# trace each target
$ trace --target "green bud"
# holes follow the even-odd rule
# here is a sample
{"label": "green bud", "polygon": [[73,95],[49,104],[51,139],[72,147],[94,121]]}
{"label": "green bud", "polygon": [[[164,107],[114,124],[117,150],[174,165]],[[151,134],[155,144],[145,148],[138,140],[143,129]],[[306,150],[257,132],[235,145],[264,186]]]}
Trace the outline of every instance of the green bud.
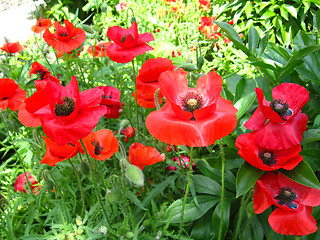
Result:
{"label": "green bud", "polygon": [[112,199],[111,190],[107,189],[105,197],[107,202],[111,204],[115,201]]}
{"label": "green bud", "polygon": [[147,227],[151,225],[151,220],[149,219],[147,219],[143,221],[143,226],[146,227]]}
{"label": "green bud", "polygon": [[94,28],[93,30],[89,25],[83,24],[82,25],[83,30],[87,32],[87,33],[94,34],[95,30],[94,32]]}
{"label": "green bud", "polygon": [[132,239],[134,236],[133,232],[127,232],[126,235],[125,235],[127,239]]}
{"label": "green bud", "polygon": [[50,180],[45,180],[42,187],[44,190],[53,190],[53,182]]}
{"label": "green bud", "polygon": [[130,123],[129,120],[125,119],[120,122],[120,127],[121,129],[125,129]]}
{"label": "green bud", "polygon": [[184,70],[189,72],[196,71],[198,70],[197,66],[194,66],[196,65],[189,63],[187,63],[183,65],[180,67],[184,69]]}
{"label": "green bud", "polygon": [[141,187],[144,185],[144,177],[143,173],[137,166],[133,165],[128,165],[126,169],[126,176],[129,181],[134,184]]}
{"label": "green bud", "polygon": [[103,11],[104,13],[107,12],[108,5],[104,2],[105,3],[102,3],[100,7],[102,13]]}
{"label": "green bud", "polygon": [[86,163],[88,162],[80,162],[79,167],[81,173],[85,175],[89,175],[90,173],[90,169],[88,164]]}
{"label": "green bud", "polygon": [[204,63],[204,59],[202,55],[198,58],[197,67],[200,71]]}
{"label": "green bud", "polygon": [[111,199],[116,202],[119,202],[122,198],[122,193],[120,189],[113,189],[111,192]]}
{"label": "green bud", "polygon": [[137,19],[133,16],[131,19],[131,23],[135,22],[136,20]]}

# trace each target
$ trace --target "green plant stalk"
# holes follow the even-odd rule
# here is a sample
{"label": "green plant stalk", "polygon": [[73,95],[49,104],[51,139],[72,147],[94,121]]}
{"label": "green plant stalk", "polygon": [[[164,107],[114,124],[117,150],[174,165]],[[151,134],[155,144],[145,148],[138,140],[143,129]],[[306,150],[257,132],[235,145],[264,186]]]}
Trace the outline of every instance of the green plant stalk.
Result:
{"label": "green plant stalk", "polygon": [[85,153],[87,157],[91,174],[93,183],[100,207],[105,218],[106,222],[106,226],[109,232],[117,236],[119,235],[114,231],[109,222],[109,220],[106,213],[105,209],[102,203],[101,197],[98,185],[97,184],[93,169],[92,162],[91,163],[91,158],[88,153],[82,140],[80,138],[80,141],[85,151]]}
{"label": "green plant stalk", "polygon": [[77,177],[78,183],[80,189],[81,197],[82,206],[81,215],[81,219],[84,215],[85,205],[85,201],[84,194],[81,182],[80,176],[78,171],[70,159],[68,159],[68,160],[74,171]]}
{"label": "green plant stalk", "polygon": [[253,214],[249,219],[248,223],[246,227],[245,232],[243,236],[242,240],[245,240],[247,235],[250,228],[251,222],[254,216]]}
{"label": "green plant stalk", "polygon": [[133,75],[133,79],[135,87],[135,96],[136,108],[136,112],[137,128],[137,134],[138,132],[137,137],[139,143],[140,141],[140,134],[139,119],[138,110],[137,95],[137,91],[136,76],[135,68],[134,64],[134,60],[132,60]]}
{"label": "green plant stalk", "polygon": [[221,153],[221,188],[222,186],[221,193],[221,202],[220,200],[221,206],[221,215],[219,231],[219,235],[218,240],[221,240],[222,238],[223,225],[224,205],[224,178],[225,170],[225,157],[223,147],[220,139],[219,142],[219,146]]}
{"label": "green plant stalk", "polygon": [[184,214],[186,203],[187,197],[189,190],[191,182],[192,169],[193,165],[193,147],[191,147],[190,150],[190,163],[189,168],[188,181],[184,197],[184,199],[182,207],[181,218],[180,225],[179,229],[178,240],[182,239],[181,238],[183,223]]}

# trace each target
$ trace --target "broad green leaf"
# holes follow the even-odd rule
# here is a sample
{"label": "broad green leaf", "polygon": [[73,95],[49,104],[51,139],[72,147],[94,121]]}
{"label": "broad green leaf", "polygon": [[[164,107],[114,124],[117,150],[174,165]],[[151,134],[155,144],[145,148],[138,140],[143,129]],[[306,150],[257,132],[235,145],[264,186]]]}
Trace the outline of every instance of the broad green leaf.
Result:
{"label": "broad green leaf", "polygon": [[314,121],[313,128],[320,128],[320,114],[318,114]]}
{"label": "broad green leaf", "polygon": [[[203,216],[206,212],[218,203],[220,199],[220,197],[211,195],[200,195],[197,197],[200,208],[197,207],[193,199],[194,198],[188,198],[187,201],[188,202],[185,207],[185,210],[183,222],[187,222],[196,220]],[[183,199],[178,199],[170,205],[165,215],[164,219],[165,223],[169,218],[171,215],[171,223],[180,223],[181,219],[181,215],[183,203]]]}
{"label": "broad green leaf", "polygon": [[320,189],[320,184],[312,169],[310,167],[308,163],[304,161],[302,161],[302,162],[298,164],[298,166],[291,170],[281,170],[282,173],[289,178],[294,181],[306,186],[313,188]]}
{"label": "broad green leaf", "polygon": [[314,172],[315,171],[319,171],[320,169],[320,158],[319,149],[305,149],[301,151],[300,154],[301,155],[303,156],[303,160],[307,162]]}
{"label": "broad green leaf", "polygon": [[276,16],[276,13],[272,11],[268,10],[259,18],[263,20]]}
{"label": "broad green leaf", "polygon": [[303,138],[301,142],[301,145],[312,142],[319,141],[320,139],[320,130],[318,129],[312,129],[305,131],[303,134]]}
{"label": "broad green leaf", "polygon": [[295,18],[297,18],[297,11],[295,7],[291,5],[285,4],[282,6]]}
{"label": "broad green leaf", "polygon": [[247,1],[246,6],[244,8],[245,13],[247,18],[250,19],[252,10],[253,10],[252,5],[250,1]]}
{"label": "broad green leaf", "polygon": [[275,51],[285,59],[288,60],[290,59],[290,55],[286,49],[280,45],[278,44],[273,43],[269,43],[269,45],[271,48],[272,49]]}
{"label": "broad green leaf", "polygon": [[252,166],[246,162],[239,168],[239,169],[237,173],[236,182],[236,197],[238,197],[242,195],[246,192],[252,187],[254,186],[256,182],[262,174],[264,172]]}
{"label": "broad green leaf", "polygon": [[314,25],[317,29],[319,32],[320,28],[320,11],[319,9],[316,13],[315,15],[314,13]]}
{"label": "broad green leaf", "polygon": [[250,51],[253,52],[254,52],[254,51],[258,46],[260,39],[258,31],[253,27],[251,27],[249,31],[248,42],[248,46]]}
{"label": "broad green leaf", "polygon": [[[224,199],[223,212],[222,231],[222,238],[220,239],[225,239],[225,236],[227,232],[229,226],[230,216],[230,212],[231,202],[232,201]],[[221,216],[221,201],[216,207],[212,215],[211,224],[211,228],[213,232],[217,233],[215,239],[218,239],[219,230],[220,226]]]}
{"label": "broad green leaf", "polygon": [[194,185],[195,191],[199,193],[203,193],[208,194],[220,196],[221,194],[221,185],[217,183],[217,182],[206,176],[197,174],[192,176],[192,181]]}
{"label": "broad green leaf", "polygon": [[264,232],[261,224],[256,214],[252,219],[250,223],[249,231],[248,232],[242,231],[240,231],[240,236],[242,237],[241,239],[249,240],[253,240],[264,239]]}
{"label": "broad green leaf", "polygon": [[191,231],[191,235],[192,239],[196,240],[211,239],[213,238],[215,233],[213,233],[210,227],[211,227],[211,223],[212,211],[208,211],[207,213],[198,220],[196,222],[193,226]]}
{"label": "broad green leaf", "polygon": [[238,100],[234,105],[235,108],[239,110],[238,111],[236,115],[238,120],[239,119],[240,119],[246,111],[250,108],[254,101],[256,97],[256,96],[255,92],[252,92],[252,93]]}
{"label": "broad green leaf", "polygon": [[280,6],[280,12],[282,17],[288,21],[288,12],[284,6]]}

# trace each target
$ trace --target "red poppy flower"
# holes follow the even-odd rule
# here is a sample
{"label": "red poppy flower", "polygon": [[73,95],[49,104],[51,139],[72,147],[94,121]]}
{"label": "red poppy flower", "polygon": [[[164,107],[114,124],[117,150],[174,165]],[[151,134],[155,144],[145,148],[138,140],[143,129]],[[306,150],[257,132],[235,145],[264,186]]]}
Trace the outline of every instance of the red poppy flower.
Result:
{"label": "red poppy flower", "polygon": [[68,59],[72,58],[76,58],[78,56],[79,58],[81,51],[85,48],[81,47],[77,52],[77,55],[75,55],[73,51],[67,52],[57,51],[57,58],[63,58],[65,61],[65,56]]}
{"label": "red poppy flower", "polygon": [[22,51],[25,47],[25,45],[19,45],[21,44],[17,41],[18,42],[12,43],[8,42],[3,45],[0,49],[8,53],[16,53]]}
{"label": "red poppy flower", "polygon": [[37,195],[39,191],[39,186],[37,186],[38,182],[36,180],[30,173],[31,172],[26,172],[26,173],[28,177],[23,173],[20,174],[16,179],[14,183],[14,190],[18,192],[19,191],[25,193],[27,192],[27,189],[29,189],[27,183],[28,185],[27,181],[31,182],[30,183],[31,188],[34,195]]}
{"label": "red poppy flower", "polygon": [[272,91],[272,95],[274,100],[271,102],[266,100],[263,94],[263,90],[259,88],[255,89],[257,96],[259,106],[250,118],[244,125],[247,129],[256,130],[262,128],[268,119],[272,122],[278,122],[283,123],[295,117],[300,111],[303,106],[308,102],[309,98],[309,94],[307,90],[303,87],[297,84],[291,83],[283,83],[275,87]]}
{"label": "red poppy flower", "polygon": [[231,133],[236,126],[237,122],[236,113],[237,111],[229,100],[223,99],[220,95],[222,88],[222,79],[217,73],[213,72],[203,76],[198,79],[197,88],[192,88],[188,87],[188,81],[185,75],[174,71],[167,71],[162,73],[159,79],[160,86],[160,90],[166,98],[165,104],[159,111],[154,111],[147,116],[146,122],[146,126],[152,136],[161,141],[169,144],[178,145],[184,145],[197,147],[208,146],[212,144],[217,140]]}
{"label": "red poppy flower", "polygon": [[32,31],[36,32],[34,33],[39,33],[52,26],[51,20],[49,19],[42,19],[42,17],[40,17],[37,21],[35,25],[33,26],[32,27]]}
{"label": "red poppy flower", "polygon": [[299,154],[302,150],[300,145],[296,145],[290,148],[286,149],[271,149],[265,148],[260,146],[258,140],[257,142],[254,136],[255,132],[245,134],[241,134],[236,140],[235,146],[239,149],[238,154],[248,162],[248,163],[257,168],[264,171],[273,171],[282,168],[287,170],[291,170],[299,164],[304,158]]}
{"label": "red poppy flower", "polygon": [[119,146],[117,138],[113,135],[112,131],[108,129],[104,129],[94,132],[92,132],[86,137],[83,140],[85,147],[92,158],[99,160],[105,161],[106,159],[110,159],[114,153],[118,152]]}
{"label": "red poppy flower", "polygon": [[43,158],[40,162],[42,164],[47,164],[50,166],[56,166],[57,163],[71,158],[75,156],[80,150],[84,155],[84,151],[81,145],[80,141],[76,141],[76,143],[74,144],[68,144],[60,146],[57,143],[46,137],[42,136],[45,142],[46,146],[46,152]]}
{"label": "red poppy flower", "polygon": [[201,24],[198,28],[201,33],[205,34],[208,39],[215,39],[221,37],[221,34],[219,33],[218,32],[220,28],[217,24],[216,24],[212,22],[216,20],[216,16],[212,17],[201,17]]}
{"label": "red poppy flower", "polygon": [[86,36],[85,31],[79,28],[75,28],[73,24],[68,20],[64,20],[64,22],[65,26],[60,25],[60,21],[56,21],[54,24],[56,32],[52,34],[47,28],[45,31],[43,35],[44,40],[48,43],[47,44],[51,46],[58,51],[63,52],[70,52],[75,49],[80,47],[85,40],[86,40]]}
{"label": "red poppy flower", "polygon": [[129,139],[133,136],[134,136],[135,132],[136,132],[136,128],[130,127],[125,128],[127,129],[122,129],[120,133],[123,135],[125,135],[125,140],[123,141],[128,142]]}
{"label": "red poppy flower", "polygon": [[[190,157],[186,156],[182,154],[180,157],[176,157],[172,159],[172,161],[177,163],[178,165],[184,167],[182,168],[186,168],[189,169],[190,165]],[[177,168],[173,166],[170,166],[166,167],[166,170],[170,170],[173,171],[177,170]],[[197,166],[194,163],[193,162],[193,167]]]}
{"label": "red poppy flower", "polygon": [[154,40],[154,36],[150,33],[146,33],[138,34],[137,22],[133,22],[132,26],[128,30],[118,26],[110,27],[107,32],[107,36],[114,42],[107,48],[107,53],[110,59],[116,62],[121,63],[126,63],[131,61],[137,56],[145,53],[147,51],[154,49],[145,43]]}
{"label": "red poppy flower", "polygon": [[268,172],[268,173],[260,177],[256,184],[253,196],[254,212],[258,214],[262,213],[268,208],[273,205],[279,207],[271,213],[268,220],[271,227],[275,232],[286,235],[295,235],[297,236],[310,234],[318,230],[315,219],[311,216],[312,206],[318,206],[320,203],[320,190],[308,187],[295,182],[281,174],[277,175],[272,172]]}
{"label": "red poppy flower", "polygon": [[25,100],[27,92],[26,91],[21,89],[18,84],[16,84],[14,80],[7,78],[0,78],[0,107],[3,111],[7,108],[12,109],[10,110],[14,111],[18,110],[24,100]]}
{"label": "red poppy flower", "polygon": [[[120,102],[120,92],[117,88],[110,86],[99,86],[98,88],[102,90],[103,90],[104,94],[103,93],[102,99],[100,103],[101,105],[105,105],[107,108],[107,112],[104,116],[109,119],[115,118],[119,118],[122,108]],[[122,106],[124,106],[124,103],[122,103]]]}
{"label": "red poppy flower", "polygon": [[202,11],[206,11],[210,10],[211,0],[199,0],[200,8]]}
{"label": "red poppy flower", "polygon": [[[58,143],[58,145],[64,145],[70,143],[75,144],[76,141],[88,135],[95,127],[101,117],[107,112],[107,107],[102,105],[98,106],[101,101],[103,95],[103,91],[97,88],[89,89],[79,93],[78,83],[76,77],[72,77],[70,83],[65,87],[53,82],[48,82],[45,89],[44,89],[48,104],[35,112],[40,118],[44,132],[50,139]],[[39,108],[39,105],[35,103],[35,108]]]}
{"label": "red poppy flower", "polygon": [[[106,57],[107,55],[107,49],[111,44],[113,42],[105,42],[101,43],[98,43],[98,44],[91,47],[91,45],[87,50],[87,51],[91,56],[98,57]],[[94,54],[93,52],[94,50]]]}
{"label": "red poppy flower", "polygon": [[31,74],[35,74],[38,76],[39,80],[36,80],[35,83],[36,88],[38,91],[44,89],[48,81],[52,81],[58,83],[60,83],[60,80],[57,78],[51,75],[50,76],[50,71],[47,69],[41,64],[35,61],[32,65],[32,67],[29,73],[29,76],[33,75]]}
{"label": "red poppy flower", "polygon": [[144,146],[143,144],[135,142],[130,146],[129,151],[129,161],[134,165],[138,167],[142,170],[147,166],[154,164],[158,162],[163,161],[165,160],[165,156],[164,153],[160,154],[157,150],[156,148]]}

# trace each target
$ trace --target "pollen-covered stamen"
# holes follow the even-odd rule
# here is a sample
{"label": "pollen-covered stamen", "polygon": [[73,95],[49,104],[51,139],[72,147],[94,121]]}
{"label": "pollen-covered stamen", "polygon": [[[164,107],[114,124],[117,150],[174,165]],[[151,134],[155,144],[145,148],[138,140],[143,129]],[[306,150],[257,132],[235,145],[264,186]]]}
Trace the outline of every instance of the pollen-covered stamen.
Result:
{"label": "pollen-covered stamen", "polygon": [[91,144],[95,147],[94,152],[95,155],[100,155],[103,149],[103,148],[98,141],[94,140],[90,142],[92,143]]}
{"label": "pollen-covered stamen", "polygon": [[284,120],[283,116],[291,116],[293,113],[291,109],[289,107],[288,103],[287,103],[280,99],[276,99],[270,103],[270,108],[271,106],[272,110],[279,114],[280,117]]}
{"label": "pollen-covered stamen", "polygon": [[294,200],[298,198],[297,193],[293,191],[291,187],[282,187],[279,192],[275,197],[275,199],[280,200],[276,203],[282,204],[280,205],[285,205],[290,208],[292,209],[296,209],[298,207],[297,204],[293,203]]}
{"label": "pollen-covered stamen", "polygon": [[74,111],[75,107],[75,101],[74,99],[67,96],[66,96],[57,103],[56,103],[54,111],[56,116],[68,116]]}
{"label": "pollen-covered stamen", "polygon": [[270,152],[266,151],[260,151],[258,155],[258,157],[262,160],[265,165],[271,166],[277,163],[277,160],[275,160],[275,155],[271,150]]}
{"label": "pollen-covered stamen", "polygon": [[184,110],[193,113],[194,111],[202,108],[203,106],[203,101],[202,96],[195,92],[189,92],[183,97],[182,98],[181,103],[183,111]]}

